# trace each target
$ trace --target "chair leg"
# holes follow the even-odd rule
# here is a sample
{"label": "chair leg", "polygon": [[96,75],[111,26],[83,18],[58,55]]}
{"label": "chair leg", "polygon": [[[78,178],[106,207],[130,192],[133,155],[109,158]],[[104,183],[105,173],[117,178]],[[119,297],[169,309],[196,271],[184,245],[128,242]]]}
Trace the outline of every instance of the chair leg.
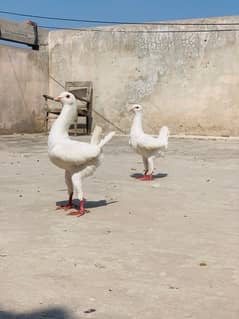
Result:
{"label": "chair leg", "polygon": [[89,119],[87,115],[86,118],[86,132],[88,136],[88,132],[89,128],[88,129],[89,125]]}
{"label": "chair leg", "polygon": [[87,116],[87,123],[86,127],[87,131],[87,135],[90,135],[91,131],[92,121],[92,117],[91,116]]}
{"label": "chair leg", "polygon": [[45,123],[45,129],[47,133],[48,131],[48,112],[46,112]]}
{"label": "chair leg", "polygon": [[77,118],[74,124],[74,135],[77,136],[77,128],[78,118]]}

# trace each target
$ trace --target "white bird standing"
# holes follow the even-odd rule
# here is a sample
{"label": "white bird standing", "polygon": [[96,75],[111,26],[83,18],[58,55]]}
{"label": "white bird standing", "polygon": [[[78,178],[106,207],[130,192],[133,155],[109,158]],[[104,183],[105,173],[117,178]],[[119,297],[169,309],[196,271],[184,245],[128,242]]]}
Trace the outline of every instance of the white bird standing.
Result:
{"label": "white bird standing", "polygon": [[69,127],[74,121],[77,115],[77,103],[74,95],[68,92],[63,92],[57,97],[53,99],[62,103],[63,107],[59,116],[54,123],[50,131],[48,141],[48,152],[51,162],[55,164],[56,166],[65,170],[65,180],[68,190],[69,199],[67,205],[60,207],[66,209],[71,209],[73,206],[72,200],[74,191],[75,191],[80,202],[80,206],[78,210],[70,212],[70,215],[83,215],[86,211],[84,206],[84,202],[82,186],[82,179],[93,174],[97,166],[98,167],[103,156],[102,151],[103,147],[113,136],[116,132],[111,132],[102,139],[100,137],[102,130],[100,127],[96,126],[92,135],[90,143],[81,142],[70,139],[68,132]]}
{"label": "white bird standing", "polygon": [[144,176],[139,179],[143,181],[148,181],[153,180],[154,161],[155,157],[160,156],[161,151],[167,150],[168,144],[169,131],[168,127],[164,126],[161,129],[158,136],[156,138],[144,133],[142,126],[142,119],[143,107],[137,104],[133,104],[128,110],[134,112],[135,114],[132,125],[130,133],[130,138],[129,142],[131,146],[136,152],[142,156],[143,161],[145,169]]}

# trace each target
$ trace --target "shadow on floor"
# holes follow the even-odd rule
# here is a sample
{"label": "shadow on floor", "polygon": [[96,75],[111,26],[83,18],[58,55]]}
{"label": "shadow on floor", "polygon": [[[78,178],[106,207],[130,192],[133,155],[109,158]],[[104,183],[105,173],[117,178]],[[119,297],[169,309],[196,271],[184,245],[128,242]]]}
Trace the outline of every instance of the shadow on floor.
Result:
{"label": "shadow on floor", "polygon": [[[169,175],[166,173],[159,173],[157,174],[153,174],[153,178],[156,179],[167,177]],[[133,173],[135,174],[129,175],[133,178],[137,178],[136,179],[144,176],[142,175],[144,174],[137,173]]]}
{"label": "shadow on floor", "polygon": [[[106,206],[116,203],[118,201],[108,201],[104,200],[92,201],[87,201],[86,199],[85,204],[85,208],[88,209],[95,208],[99,207]],[[74,199],[73,201],[73,205],[75,208],[79,207],[80,203],[81,202],[77,199]],[[68,204],[67,203],[67,201],[58,201],[57,203],[56,201],[56,206],[60,206]],[[1,316],[0,318],[1,319]]]}
{"label": "shadow on floor", "polygon": [[70,313],[64,309],[62,308],[52,308],[48,309],[45,309],[31,312],[27,313],[17,313],[6,311],[1,311],[0,309],[0,318],[3,319],[74,319]]}

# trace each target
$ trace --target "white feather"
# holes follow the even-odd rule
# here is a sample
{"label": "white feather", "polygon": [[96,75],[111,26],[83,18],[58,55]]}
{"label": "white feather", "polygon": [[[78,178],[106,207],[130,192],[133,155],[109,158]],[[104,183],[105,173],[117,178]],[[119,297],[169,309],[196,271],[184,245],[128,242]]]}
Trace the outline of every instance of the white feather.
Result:
{"label": "white feather", "polygon": [[149,174],[153,174],[153,159],[157,156],[159,156],[161,152],[167,149],[168,145],[169,130],[167,126],[162,127],[157,138],[150,135],[144,133],[142,126],[142,111],[143,109],[141,105],[136,104],[129,109],[135,113],[130,133],[130,138],[129,143],[134,150],[140,155],[142,156],[145,167],[145,169]]}
{"label": "white feather", "polygon": [[68,131],[69,127],[75,119],[77,112],[77,104],[74,96],[68,92],[64,92],[56,99],[61,100],[63,107],[61,113],[53,125],[49,135],[48,144],[48,152],[50,160],[58,167],[64,169],[67,173],[68,178],[67,183],[68,191],[74,188],[77,192],[78,197],[81,201],[83,198],[82,183],[81,179],[92,174],[99,165],[101,160],[103,157],[102,151],[103,147],[113,136],[114,132],[109,133],[104,139],[100,139],[102,130],[98,125],[94,129],[90,143],[80,142],[69,138]]}

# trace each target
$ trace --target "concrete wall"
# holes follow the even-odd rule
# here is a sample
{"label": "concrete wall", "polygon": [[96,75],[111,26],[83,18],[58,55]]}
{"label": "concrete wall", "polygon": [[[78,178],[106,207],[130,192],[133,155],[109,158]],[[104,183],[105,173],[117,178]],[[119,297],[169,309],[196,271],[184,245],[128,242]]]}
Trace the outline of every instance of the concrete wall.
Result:
{"label": "concrete wall", "polygon": [[[216,135],[239,135],[239,32],[208,32],[203,33],[193,32],[160,33],[155,31],[213,29],[218,29],[218,26],[179,26],[175,27],[161,26],[117,26],[88,31],[50,31],[49,45],[50,73],[58,82],[89,80],[93,81],[94,89],[94,109],[108,119],[122,128],[124,132],[129,132],[130,120],[126,108],[128,103],[140,103],[145,107],[144,122],[145,131],[156,133],[161,125],[168,125],[173,133]],[[230,17],[204,20],[204,22],[239,22],[239,17]],[[57,94],[63,90],[56,82],[50,79],[49,88],[51,94]],[[106,129],[113,128],[105,121],[94,113],[94,120]],[[222,26],[221,29],[231,29],[232,27]],[[200,22],[200,20],[194,20],[189,22]]]}
{"label": "concrete wall", "polygon": [[41,95],[48,92],[48,51],[44,47],[39,50],[41,51],[33,51],[29,48],[23,48],[10,46],[0,44],[0,78],[1,82],[0,89],[0,134],[18,133],[23,132],[39,132],[44,130],[44,101]]}

